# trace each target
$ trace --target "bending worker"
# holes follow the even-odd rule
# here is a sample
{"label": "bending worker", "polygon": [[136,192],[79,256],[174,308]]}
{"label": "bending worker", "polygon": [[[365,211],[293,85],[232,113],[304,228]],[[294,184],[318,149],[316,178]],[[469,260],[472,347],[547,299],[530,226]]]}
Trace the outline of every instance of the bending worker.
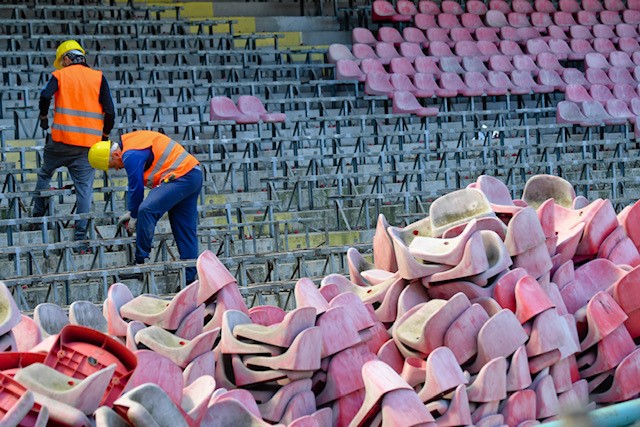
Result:
{"label": "bending worker", "polygon": [[[154,131],[141,130],[121,135],[121,143],[106,141],[97,143],[89,149],[88,160],[94,168],[105,171],[111,168],[118,170],[124,168],[128,177],[128,206],[130,210],[120,218],[120,222],[127,222],[127,229],[131,232],[136,232],[136,240],[135,263],[142,264],[148,258],[152,247],[156,224],[167,211],[171,227],[180,255],[180,259],[196,259],[198,254],[197,219],[197,201],[201,190],[203,179],[198,160],[186,151],[181,145],[165,135]],[[196,267],[186,268],[186,281],[189,285],[195,279]],[[144,192],[145,186],[151,189],[145,199]]]}
{"label": "bending worker", "polygon": [[[44,148],[44,156],[43,163],[37,174],[36,190],[48,189],[51,178],[57,168],[66,166],[73,181],[76,193],[77,213],[81,214],[90,212],[92,200],[95,171],[87,162],[87,154],[90,147],[100,140],[106,140],[113,127],[115,115],[113,102],[107,80],[100,71],[90,68],[86,63],[85,52],[78,42],[69,39],[58,46],[54,63],[56,69],[40,95],[39,108],[40,127],[45,131],[49,129],[48,112],[52,98],[55,97],[55,104],[51,136]],[[84,240],[86,235],[88,219],[76,220],[74,240]],[[33,216],[37,217],[45,215],[47,208],[47,198],[35,197]]]}

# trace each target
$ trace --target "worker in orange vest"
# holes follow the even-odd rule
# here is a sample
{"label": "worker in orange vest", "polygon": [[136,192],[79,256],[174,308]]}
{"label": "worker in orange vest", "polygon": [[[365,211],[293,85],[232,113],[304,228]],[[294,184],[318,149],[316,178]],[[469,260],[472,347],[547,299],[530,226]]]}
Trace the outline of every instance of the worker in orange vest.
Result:
{"label": "worker in orange vest", "polygon": [[[89,151],[88,158],[90,163],[94,168],[105,171],[111,168],[118,170],[124,168],[128,177],[128,205],[129,211],[120,218],[120,223],[126,223],[128,231],[136,233],[135,264],[142,264],[150,256],[156,224],[163,215],[168,211],[169,221],[182,260],[198,258],[197,213],[197,205],[202,186],[203,176],[197,159],[186,151],[183,146],[162,133],[145,130],[140,130],[121,135],[121,143],[106,141],[96,143]],[[188,285],[195,280],[196,267],[188,267],[185,278]],[[151,189],[145,199],[144,194],[145,186]]]}
{"label": "worker in orange vest", "polygon": [[[114,106],[108,83],[102,72],[90,68],[86,63],[85,52],[78,42],[69,39],[58,46],[54,63],[55,69],[46,87],[42,90],[39,103],[40,127],[46,132],[49,128],[48,112],[52,97],[56,97],[50,138],[46,138],[43,163],[37,174],[36,190],[48,189],[51,178],[56,169],[63,166],[67,167],[75,188],[76,196],[76,212],[80,214],[89,213],[92,202],[95,171],[88,162],[87,155],[91,146],[101,140],[108,140],[108,136],[113,127],[115,116]],[[88,220],[82,219],[75,222],[74,240],[85,240]],[[42,216],[46,214],[47,206],[47,198],[35,197],[33,216]],[[87,245],[76,249],[81,253],[89,250]]]}

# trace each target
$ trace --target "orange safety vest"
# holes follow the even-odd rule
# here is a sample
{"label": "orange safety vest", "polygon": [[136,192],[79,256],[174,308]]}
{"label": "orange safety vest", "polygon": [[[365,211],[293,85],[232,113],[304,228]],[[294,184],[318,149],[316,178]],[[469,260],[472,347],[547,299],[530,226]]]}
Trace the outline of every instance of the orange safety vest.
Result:
{"label": "orange safety vest", "polygon": [[148,169],[144,171],[143,177],[145,185],[149,188],[153,188],[157,186],[162,182],[169,182],[185,175],[199,164],[198,160],[184,149],[181,145],[165,135],[157,132],[145,130],[141,130],[125,134],[121,136],[123,147],[123,154],[129,150],[141,150],[151,147],[154,158],[152,163]]}
{"label": "orange safety vest", "polygon": [[102,72],[90,68],[82,65],[72,65],[52,72],[58,81],[58,90],[55,95],[55,101],[54,118],[52,128],[52,139],[70,145],[89,147],[101,140],[104,122],[104,111],[99,101],[100,91],[102,80]]}

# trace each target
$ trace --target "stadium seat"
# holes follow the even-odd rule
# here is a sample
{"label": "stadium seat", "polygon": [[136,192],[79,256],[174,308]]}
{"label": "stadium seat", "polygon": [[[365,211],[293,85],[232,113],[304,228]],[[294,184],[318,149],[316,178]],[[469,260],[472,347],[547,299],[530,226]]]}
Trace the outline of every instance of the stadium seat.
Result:
{"label": "stadium seat", "polygon": [[572,39],[570,42],[570,47],[574,53],[568,57],[571,60],[584,60],[586,55],[590,53],[594,53],[595,51],[592,46],[590,42],[586,40],[579,40]]}
{"label": "stadium seat", "polygon": [[484,61],[488,61],[491,56],[501,54],[497,47],[493,42],[483,41],[477,41],[477,47],[481,54],[480,58]]}
{"label": "stadium seat", "polygon": [[550,25],[547,29],[548,34],[550,39],[564,40],[565,41],[569,40],[569,38],[565,29],[567,28],[560,27],[556,25]]}
{"label": "stadium seat", "polygon": [[377,37],[379,42],[383,42],[395,45],[395,46],[399,46],[405,40],[401,34],[396,28],[388,26],[383,26],[378,29]]}
{"label": "stadium seat", "polygon": [[394,89],[395,93],[402,91],[410,92],[417,98],[430,98],[434,96],[434,92],[429,90],[422,90],[416,87],[407,75],[393,73],[390,77],[390,81]]}
{"label": "stadium seat", "polygon": [[592,29],[594,38],[600,38],[609,39],[613,41],[614,43],[617,42],[619,36],[617,36],[611,26],[600,24],[595,24]]}
{"label": "stadium seat", "polygon": [[461,27],[461,25],[457,16],[457,15],[445,13],[444,12],[436,16],[439,28],[450,29],[454,28]]}
{"label": "stadium seat", "polygon": [[551,86],[557,91],[564,92],[566,87],[566,83],[561,78],[557,71],[553,70],[541,69],[538,76],[538,84],[545,86]]}
{"label": "stadium seat", "polygon": [[594,100],[584,87],[574,84],[568,84],[565,89],[565,99],[572,102],[579,103],[590,100]]}
{"label": "stadium seat", "polygon": [[539,71],[539,68],[530,56],[524,55],[517,55],[512,58],[513,65],[516,70],[526,71],[532,73],[533,75],[537,75]]}
{"label": "stadium seat", "polygon": [[412,61],[416,58],[425,56],[425,55],[420,44],[409,42],[402,42],[399,49],[401,56],[405,58],[411,59]]}
{"label": "stadium seat", "polygon": [[352,44],[359,43],[371,45],[375,45],[377,41],[375,37],[372,33],[368,28],[357,27],[352,30]]}
{"label": "stadium seat", "polygon": [[477,41],[486,41],[498,44],[500,42],[500,38],[498,36],[498,32],[496,29],[487,27],[476,28],[475,34]]}
{"label": "stadium seat", "polygon": [[489,3],[489,10],[496,10],[501,12],[506,15],[507,14],[511,12],[512,12],[511,6],[506,1],[502,0],[490,0]]}
{"label": "stadium seat", "polygon": [[[365,44],[356,43],[352,45],[352,49],[353,55],[356,59],[361,60],[369,58],[379,59],[372,46]],[[340,58],[343,59],[350,59],[348,58]]]}
{"label": "stadium seat", "polygon": [[604,10],[602,4],[600,0],[583,0],[582,4],[583,10],[594,12],[599,12],[603,10]]}
{"label": "stadium seat", "polygon": [[598,20],[596,12],[581,10],[576,14],[577,24],[588,27],[592,27],[601,22]]}
{"label": "stadium seat", "polygon": [[620,37],[618,44],[619,50],[625,52],[629,54],[633,54],[635,52],[640,51],[640,45],[635,38],[625,37]]}
{"label": "stadium seat", "polygon": [[521,48],[519,44],[514,41],[508,40],[503,40],[499,42],[499,50],[501,54],[505,56],[512,57],[516,55],[523,55],[524,53]]}
{"label": "stadium seat", "polygon": [[468,1],[467,1],[465,6],[466,8],[466,12],[478,15],[483,16],[485,15],[488,9],[485,3],[479,0],[470,0]]}
{"label": "stadium seat", "polygon": [[634,69],[634,78],[638,81],[640,82],[640,66],[635,66]]}
{"label": "stadium seat", "polygon": [[531,22],[532,26],[542,31],[546,31],[549,27],[553,25],[553,22],[551,18],[550,14],[541,12],[535,12],[531,14]]}
{"label": "stadium seat", "polygon": [[[211,99],[210,104],[210,120],[220,120],[225,121],[230,120],[240,124],[252,124],[259,123],[260,117],[256,114],[247,115],[240,112],[234,102],[230,98],[223,96],[216,96]],[[130,302],[128,307],[132,307]],[[133,319],[137,321],[141,319]],[[125,314],[123,311],[123,317]]]}
{"label": "stadium seat", "polygon": [[522,39],[521,35],[518,31],[518,29],[508,26],[502,26],[499,31],[500,33],[500,38],[503,40],[513,41],[518,43],[522,41]]}
{"label": "stadium seat", "polygon": [[460,59],[457,57],[446,57],[440,59],[440,71],[445,72],[458,74],[462,74],[466,71],[460,66]]}
{"label": "stadium seat", "polygon": [[569,46],[566,41],[559,39],[551,39],[547,42],[551,51],[556,57],[559,60],[565,60],[569,58],[569,56],[573,54],[573,52]]}
{"label": "stadium seat", "polygon": [[428,40],[425,35],[424,31],[423,31],[416,27],[405,27],[403,30],[403,37],[406,42],[416,43],[425,48],[428,46]]}
{"label": "stadium seat", "polygon": [[526,0],[513,0],[511,4],[511,9],[512,7],[513,12],[523,14],[529,15],[533,13],[534,9],[532,3]]}
{"label": "stadium seat", "polygon": [[435,15],[420,13],[414,16],[414,23],[417,28],[424,30],[431,28],[438,28],[438,24],[437,24],[435,19]]}
{"label": "stadium seat", "polygon": [[522,95],[527,94],[530,92],[529,88],[525,88],[519,87],[513,84],[513,83],[505,73],[500,71],[489,71],[488,74],[487,79],[490,84],[495,87],[505,88],[510,93],[516,95]]}
{"label": "stadium seat", "polygon": [[590,53],[585,56],[585,64],[587,69],[595,68],[602,69],[608,69],[612,66],[608,61],[605,55],[595,52],[597,53]]}
{"label": "stadium seat", "polygon": [[98,306],[90,301],[82,300],[77,300],[72,303],[69,308],[69,320],[71,324],[88,327],[103,333],[107,333],[108,327],[107,320]]}
{"label": "stadium seat", "polygon": [[454,52],[456,56],[461,57],[480,57],[481,53],[477,46],[476,41],[460,41],[455,44],[454,48]]}
{"label": "stadium seat", "polygon": [[489,69],[495,71],[499,71],[507,73],[510,73],[515,70],[515,68],[510,58],[504,55],[494,55],[489,59],[488,64]]}
{"label": "stadium seat", "polygon": [[621,24],[616,25],[615,30],[618,37],[627,37],[636,39],[636,38],[640,37],[639,34],[634,25],[623,23],[619,23]]}
{"label": "stadium seat", "polygon": [[493,87],[480,72],[466,72],[463,77],[465,85],[469,88],[469,90],[478,92],[481,91],[486,95],[491,96],[498,96],[507,94],[507,89],[503,88]]}
{"label": "stadium seat", "polygon": [[553,92],[554,88],[550,86],[541,85],[537,83],[533,80],[531,72],[523,70],[516,70],[512,72],[511,78],[514,84],[523,88],[530,88],[531,91],[535,93],[549,93]]}
{"label": "stadium seat", "polygon": [[[239,111],[247,116],[258,115],[263,122],[268,123],[278,123],[286,121],[286,115],[283,113],[272,113],[267,111],[262,101],[255,96],[247,95],[242,95],[238,97],[237,104]],[[361,73],[357,79],[360,81],[364,81],[365,75]]]}
{"label": "stadium seat", "polygon": [[625,7],[624,3],[620,0],[604,0],[604,6],[606,10],[615,11],[622,11],[626,8]]}
{"label": "stadium seat", "polygon": [[619,84],[624,83],[632,85],[637,85],[638,83],[628,70],[627,68],[623,67],[612,67],[608,70],[608,74],[611,80],[615,84]]}
{"label": "stadium seat", "polygon": [[402,57],[400,58],[392,58],[389,65],[389,69],[390,73],[394,73],[408,75],[412,75],[416,73],[416,71],[412,64],[411,59]]}
{"label": "stadium seat", "polygon": [[418,4],[418,7],[419,13],[424,14],[433,15],[437,15],[441,12],[439,6],[434,1],[428,0],[420,0]]}
{"label": "stadium seat", "polygon": [[516,28],[516,32],[521,41],[525,41],[529,39],[535,38],[539,38],[542,36],[541,35],[539,30],[533,27],[523,27],[519,28]]}
{"label": "stadium seat", "polygon": [[579,85],[587,89],[592,85],[587,81],[585,77],[583,72],[577,69],[573,68],[565,68],[562,72],[562,78],[567,85],[575,84],[573,85]]}
{"label": "stadium seat", "polygon": [[336,66],[336,78],[339,80],[357,80],[360,82],[365,82],[366,74],[362,72],[356,61],[346,59],[342,59],[337,61]]}
{"label": "stadium seat", "polygon": [[364,74],[368,74],[372,72],[377,72],[386,73],[386,70],[383,64],[376,58],[366,58],[368,59],[363,59],[360,65],[361,69]]}
{"label": "stadium seat", "polygon": [[489,10],[485,16],[485,21],[488,27],[500,28],[510,26],[509,21],[508,23],[507,18],[503,12],[496,10]]}
{"label": "stadium seat", "polygon": [[451,97],[455,97],[457,94],[457,92],[446,89],[441,88],[437,83],[435,79],[433,74],[418,73],[413,76],[414,85],[420,90],[427,91],[433,91],[437,97],[446,98]]}
{"label": "stadium seat", "polygon": [[462,64],[465,71],[470,72],[478,72],[484,74],[488,73],[488,70],[483,61],[477,58],[469,57],[463,57],[462,60]]}
{"label": "stadium seat", "polygon": [[390,81],[390,75],[386,73],[371,72],[373,73],[368,73],[365,82],[364,90],[367,95],[372,95],[376,96],[379,95],[386,96],[390,98],[394,97],[394,89]]}
{"label": "stadium seat", "polygon": [[623,101],[628,104],[630,103],[632,99],[638,97],[638,94],[635,87],[631,85],[625,84],[616,84],[613,88],[612,93],[615,98]]}
{"label": "stadium seat", "polygon": [[462,15],[464,12],[461,6],[458,2],[451,0],[443,0],[441,3],[441,7],[442,13],[457,15]]}
{"label": "stadium seat", "polygon": [[462,41],[470,41],[475,42],[475,41],[469,29],[460,27],[461,28],[452,28],[449,35],[452,41],[455,43]]}
{"label": "stadium seat", "polygon": [[438,109],[434,107],[423,107],[412,93],[401,91],[395,94],[392,105],[392,110],[394,114],[407,114],[405,113],[415,114],[421,117],[433,117],[438,115]]}
{"label": "stadium seat", "polygon": [[451,57],[455,56],[447,44],[437,41],[431,41],[429,47],[429,51],[430,55],[437,58],[446,57]]}
{"label": "stadium seat", "polygon": [[606,86],[611,88],[615,85],[613,83],[607,74],[605,70],[596,68],[590,68],[585,71],[585,76],[588,82],[592,85],[597,84]]}
{"label": "stadium seat", "polygon": [[33,315],[34,320],[40,328],[43,338],[58,334],[62,329],[65,326],[70,323],[67,315],[60,306],[52,303],[40,303],[35,308]]}
{"label": "stadium seat", "polygon": [[554,22],[557,26],[564,27],[573,26],[571,25],[576,25],[576,22],[573,17],[570,13],[560,11],[553,14],[553,18]]}
{"label": "stadium seat", "polygon": [[510,25],[515,28],[523,28],[530,27],[531,23],[527,15],[520,13],[512,12],[507,15],[507,19]]}
{"label": "stadium seat", "polygon": [[640,65],[640,52],[634,52],[632,55],[632,60],[636,65]]}
{"label": "stadium seat", "polygon": [[470,97],[477,96],[481,96],[485,93],[483,89],[475,88],[471,88],[467,86],[458,74],[450,73],[443,73],[440,77],[440,86],[445,89],[456,90],[460,96],[461,95]]}
{"label": "stadium seat", "polygon": [[606,111],[604,107],[600,102],[594,100],[592,101],[587,101],[583,102],[581,106],[583,114],[589,119],[599,123],[603,123],[607,125],[619,125],[624,124],[626,120],[618,118],[613,117]]}
{"label": "stadium seat", "polygon": [[623,21],[628,24],[635,25],[636,25],[640,24],[640,11],[631,9],[627,10],[622,11],[623,17]]}
{"label": "stadium seat", "polygon": [[629,9],[636,10],[640,10],[640,0],[627,0],[627,6]]}
{"label": "stadium seat", "polygon": [[431,57],[421,57],[416,59],[414,63],[414,67],[417,73],[421,73],[432,74],[438,77],[441,73],[441,69],[439,68],[435,58]]}
{"label": "stadium seat", "polygon": [[536,56],[540,53],[545,52],[552,52],[547,42],[541,39],[528,39],[526,42],[526,51],[529,55]]}
{"label": "stadium seat", "polygon": [[386,0],[374,0],[371,7],[372,15],[372,20],[375,22],[408,22],[412,20],[412,16],[408,16],[397,13],[392,3]]}
{"label": "stadium seat", "polygon": [[[122,317],[132,320],[137,320],[149,325],[155,325],[170,330],[175,330],[186,316],[197,307],[198,283],[194,282],[183,289],[170,300],[166,305],[163,300],[154,295],[139,295],[132,300],[124,304],[120,309]],[[213,111],[213,103],[220,103],[226,108],[230,100],[235,109],[235,104],[228,98],[224,97],[214,97],[211,102]],[[259,120],[259,117],[256,113],[254,116]]]}
{"label": "stadium seat", "polygon": [[545,13],[549,14],[557,12],[556,8],[553,3],[549,0],[535,0],[534,5],[534,9],[538,12]]}
{"label": "stadium seat", "polygon": [[556,107],[556,121],[559,123],[564,123],[575,124],[583,126],[594,126],[598,124],[597,122],[586,117],[581,110],[579,105],[570,101],[560,101]]}
{"label": "stadium seat", "polygon": [[599,13],[599,20],[602,24],[612,26],[622,23],[622,19],[618,11],[610,11],[606,10]]}
{"label": "stadium seat", "polygon": [[590,87],[589,92],[593,100],[597,101],[603,104],[607,101],[615,98],[611,92],[610,89],[603,85],[594,84]]}
{"label": "stadium seat", "polygon": [[560,0],[559,3],[559,10],[564,12],[571,13],[576,13],[583,9],[582,8],[579,3],[575,0]]}
{"label": "stadium seat", "polygon": [[435,27],[437,28],[428,28],[425,33],[426,33],[426,37],[430,43],[435,42],[445,43],[448,47],[453,47],[454,43],[451,39],[447,30]]}
{"label": "stadium seat", "polygon": [[612,40],[597,38],[593,40],[593,46],[595,51],[604,55],[607,56],[612,52],[617,50],[611,41]]}
{"label": "stadium seat", "polygon": [[589,28],[583,25],[574,25],[569,28],[569,34],[572,39],[580,39],[592,41],[594,37]]}
{"label": "stadium seat", "polygon": [[329,46],[327,56],[330,63],[337,63],[338,60],[342,59],[346,59],[354,61],[358,61],[358,59],[346,45],[336,43]]}
{"label": "stadium seat", "polygon": [[537,56],[536,61],[537,66],[541,69],[561,71],[564,67],[559,63],[558,59],[555,54],[546,52],[542,52]]}
{"label": "stadium seat", "polygon": [[415,15],[419,13],[413,1],[407,0],[398,0],[396,3],[396,11],[401,15],[411,17],[411,21]]}
{"label": "stadium seat", "polygon": [[393,44],[384,42],[378,42],[375,46],[375,52],[381,62],[385,65],[389,64],[392,58],[400,57],[400,55],[396,49]]}

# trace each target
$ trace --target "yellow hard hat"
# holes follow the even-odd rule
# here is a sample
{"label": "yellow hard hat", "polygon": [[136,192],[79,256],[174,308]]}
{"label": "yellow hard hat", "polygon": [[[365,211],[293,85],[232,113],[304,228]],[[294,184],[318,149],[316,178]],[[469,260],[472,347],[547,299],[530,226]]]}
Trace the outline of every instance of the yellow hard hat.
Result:
{"label": "yellow hard hat", "polygon": [[57,70],[62,68],[61,62],[64,55],[69,51],[76,50],[80,51],[84,56],[85,51],[77,41],[73,40],[67,40],[59,45],[56,51],[56,58],[54,62],[54,66]]}
{"label": "yellow hard hat", "polygon": [[94,144],[90,149],[88,153],[88,158],[90,165],[96,169],[106,171],[108,171],[112,144],[111,141],[101,141]]}

